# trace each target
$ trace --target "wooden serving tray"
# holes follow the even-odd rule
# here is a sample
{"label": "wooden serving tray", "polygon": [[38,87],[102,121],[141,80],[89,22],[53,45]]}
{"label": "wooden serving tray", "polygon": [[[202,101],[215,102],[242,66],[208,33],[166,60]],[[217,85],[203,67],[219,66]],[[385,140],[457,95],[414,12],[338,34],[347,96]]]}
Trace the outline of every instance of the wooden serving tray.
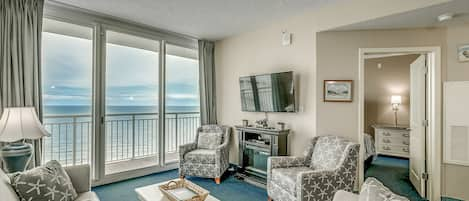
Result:
{"label": "wooden serving tray", "polygon": [[197,185],[187,180],[183,179],[176,179],[178,180],[173,180],[168,182],[168,183],[160,185],[159,188],[162,193],[166,197],[171,201],[204,201],[207,197],[209,195],[209,191],[208,191]]}

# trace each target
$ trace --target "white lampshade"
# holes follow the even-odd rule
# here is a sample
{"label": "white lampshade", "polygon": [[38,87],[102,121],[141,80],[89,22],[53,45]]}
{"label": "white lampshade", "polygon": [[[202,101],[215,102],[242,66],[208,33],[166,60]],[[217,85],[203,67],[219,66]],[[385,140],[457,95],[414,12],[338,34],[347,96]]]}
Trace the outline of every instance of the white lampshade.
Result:
{"label": "white lampshade", "polygon": [[36,114],[35,109],[31,107],[16,107],[12,108],[5,108],[1,119],[0,120],[0,141],[5,142],[13,142],[18,141],[24,139],[39,139],[45,136],[50,136],[49,132],[45,130],[38,118]]}
{"label": "white lampshade", "polygon": [[391,104],[400,104],[402,103],[402,99],[401,96],[397,95],[393,95],[391,98]]}

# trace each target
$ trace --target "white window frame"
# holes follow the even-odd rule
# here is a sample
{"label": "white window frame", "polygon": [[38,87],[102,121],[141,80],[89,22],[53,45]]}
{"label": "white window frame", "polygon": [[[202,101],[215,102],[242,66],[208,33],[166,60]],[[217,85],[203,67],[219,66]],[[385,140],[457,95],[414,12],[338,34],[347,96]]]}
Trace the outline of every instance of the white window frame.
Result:
{"label": "white window frame", "polygon": [[159,166],[155,167],[149,167],[127,172],[118,173],[110,175],[105,175],[105,146],[101,146],[105,140],[105,127],[103,123],[105,112],[105,82],[106,56],[105,52],[106,46],[106,30],[137,36],[157,41],[160,43],[159,59],[159,113],[160,117],[165,114],[165,93],[166,85],[165,73],[166,65],[165,61],[166,51],[166,43],[196,50],[198,46],[196,38],[159,29],[134,22],[101,14],[96,12],[67,5],[61,3],[48,1],[45,5],[44,13],[44,17],[50,19],[92,28],[93,32],[93,87],[92,91],[93,107],[93,125],[92,134],[93,142],[91,159],[92,173],[92,185],[96,186],[136,177],[177,168],[178,163],[165,163],[165,140],[162,134],[165,130],[164,125],[165,118],[159,118],[160,123],[159,132],[159,149]]}

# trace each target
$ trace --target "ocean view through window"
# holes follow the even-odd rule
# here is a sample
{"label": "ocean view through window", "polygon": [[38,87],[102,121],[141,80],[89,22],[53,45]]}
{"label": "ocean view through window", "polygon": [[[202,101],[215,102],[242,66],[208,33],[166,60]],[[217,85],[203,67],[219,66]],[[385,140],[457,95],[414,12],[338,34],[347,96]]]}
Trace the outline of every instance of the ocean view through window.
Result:
{"label": "ocean view through window", "polygon": [[[177,160],[178,146],[193,140],[200,121],[197,50],[175,46],[169,47],[166,56],[166,115],[158,115],[159,99],[158,71],[159,45],[158,41],[115,32],[107,31],[106,60],[106,95],[105,130],[106,134],[105,147],[105,173],[110,174],[156,165],[160,155],[158,147],[163,143],[158,141],[158,118],[165,118],[165,150],[166,162]],[[43,51],[42,60],[43,122],[46,128],[53,135],[44,139],[43,154],[43,161],[57,160],[64,165],[92,164],[93,147],[95,128],[92,121],[93,97],[101,94],[93,94],[93,28],[81,26],[53,20],[45,19],[42,46]]]}
{"label": "ocean view through window", "polygon": [[43,122],[45,127],[52,135],[43,139],[43,153],[42,155],[44,163],[50,160],[59,160],[63,165],[89,164],[91,159],[92,125],[91,117],[92,107],[92,61],[93,53],[92,28],[80,26],[53,20],[45,19],[43,24],[42,45],[42,80],[43,114]]}

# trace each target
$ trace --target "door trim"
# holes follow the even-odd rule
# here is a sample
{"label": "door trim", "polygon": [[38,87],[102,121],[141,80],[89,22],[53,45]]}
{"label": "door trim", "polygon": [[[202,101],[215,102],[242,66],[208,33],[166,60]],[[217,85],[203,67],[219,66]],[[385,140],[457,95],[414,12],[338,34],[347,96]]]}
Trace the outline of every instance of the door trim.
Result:
{"label": "door trim", "polygon": [[432,201],[436,201],[441,199],[441,123],[442,106],[441,97],[441,48],[438,46],[433,46],[431,47],[408,47],[386,48],[359,48],[359,65],[358,88],[358,100],[357,102],[359,110],[358,115],[358,138],[361,145],[360,149],[358,175],[359,186],[361,186],[364,180],[364,148],[363,144],[364,118],[365,76],[364,69],[365,57],[367,53],[405,53],[428,54],[430,58],[427,79],[428,83],[427,96],[427,116],[429,121],[429,125],[427,129],[427,165],[427,170],[430,176],[427,185],[428,199]]}

